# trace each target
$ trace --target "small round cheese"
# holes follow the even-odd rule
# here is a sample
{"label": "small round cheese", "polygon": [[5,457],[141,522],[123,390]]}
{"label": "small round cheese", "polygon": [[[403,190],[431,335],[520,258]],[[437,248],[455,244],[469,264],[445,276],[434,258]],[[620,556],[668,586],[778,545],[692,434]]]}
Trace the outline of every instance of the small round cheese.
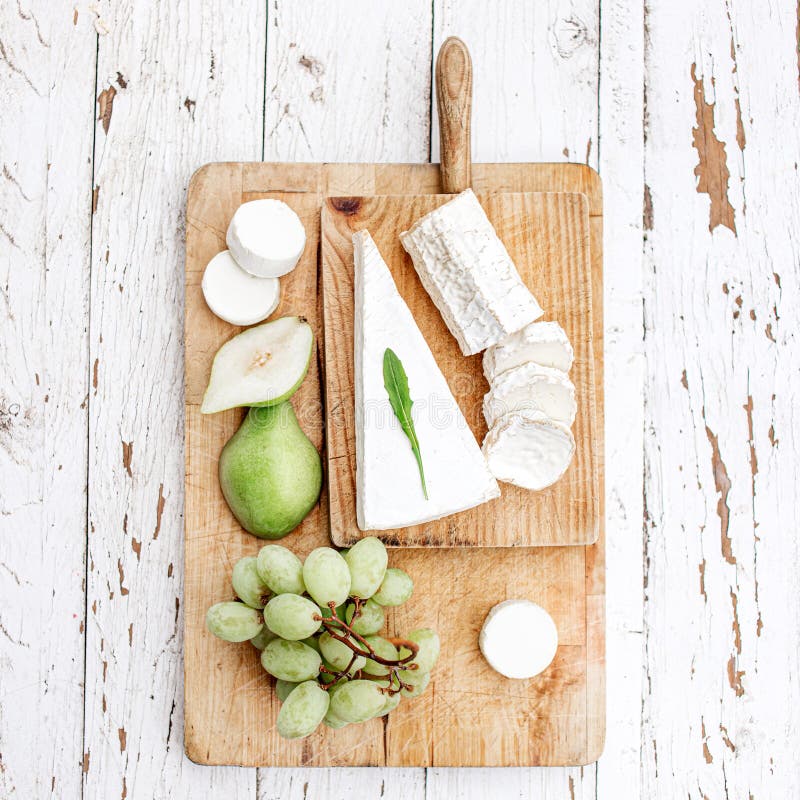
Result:
{"label": "small round cheese", "polygon": [[280,287],[278,278],[261,278],[252,276],[240,268],[229,251],[225,250],[214,256],[205,268],[202,283],[202,289],[207,304],[213,313],[225,321],[235,325],[244,326],[254,324],[267,318],[277,307],[280,297]]}
{"label": "small round cheese", "polygon": [[528,600],[512,599],[500,603],[492,608],[486,618],[479,637],[479,646],[489,665],[500,674],[513,679],[531,678],[543,672],[550,664],[555,656],[558,644],[558,634],[554,621],[548,612],[540,606]]}
{"label": "small round cheese", "polygon": [[297,214],[284,202],[273,199],[261,199],[244,203],[236,210],[227,230],[226,240],[228,247],[239,266],[251,274],[260,277],[279,277],[293,270],[304,250],[306,239],[305,230]]}

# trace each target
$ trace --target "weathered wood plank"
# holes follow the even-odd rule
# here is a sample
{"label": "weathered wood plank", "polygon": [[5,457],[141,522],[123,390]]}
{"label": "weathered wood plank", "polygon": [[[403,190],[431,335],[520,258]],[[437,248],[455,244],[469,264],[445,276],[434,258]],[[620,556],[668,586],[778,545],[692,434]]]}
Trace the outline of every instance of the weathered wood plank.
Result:
{"label": "weathered wood plank", "polygon": [[265,155],[265,161],[412,162],[428,161],[430,133],[431,48],[431,3],[418,0],[401,3],[377,3],[372,0],[349,0],[346,12],[335,4],[299,0],[270,7],[268,32]]}
{"label": "weathered wood plank", "polygon": [[0,170],[0,515],[0,797],[80,797],[81,727],[83,708],[87,423],[90,205],[91,199],[92,100],[95,77],[95,34],[90,15],[74,13],[71,6],[22,1],[0,6]]}
{"label": "weathered wood plank", "polygon": [[390,769],[366,767],[357,768],[340,767],[336,768],[279,768],[268,770],[259,770],[259,800],[425,800],[425,785],[426,771],[422,769]]}
{"label": "weathered wood plank", "polygon": [[797,13],[795,5],[715,2],[685,5],[681,14],[661,3],[646,3],[646,213],[645,350],[647,359],[645,425],[645,686],[642,739],[643,797],[793,797],[800,792],[796,755],[800,725],[798,573],[797,435],[798,349],[794,316],[799,289],[797,163],[800,104],[797,67]]}
{"label": "weathered wood plank", "polygon": [[632,0],[613,0],[602,4],[599,159],[604,191],[605,367],[606,412],[605,433],[607,490],[606,494],[607,716],[605,749],[597,769],[597,798],[640,797],[640,766],[641,696],[643,655],[642,612],[642,559],[641,544],[643,448],[643,382],[644,378],[642,304],[643,254],[643,168],[644,66],[643,7]]}
{"label": "weathered wood plank", "polygon": [[91,345],[93,384],[90,394],[89,487],[89,557],[86,690],[86,773],[83,786],[87,797],[255,797],[255,771],[196,767],[183,756],[182,707],[182,597],[183,369],[182,324],[185,195],[190,176],[205,161],[227,158],[257,159],[261,153],[266,10],[262,4],[225,2],[144,4],[118,0],[99,18],[98,111],[95,156],[95,210],[93,230]]}
{"label": "weathered wood plank", "polygon": [[[472,131],[473,160],[490,162],[527,161],[558,161],[581,162],[597,167],[598,105],[599,4],[593,0],[579,0],[566,4],[551,0],[532,3],[525,0],[509,0],[500,4],[469,0],[434,0],[434,53],[448,36],[455,35],[463,39],[470,50],[474,72]],[[432,128],[432,161],[438,161],[438,120],[434,106]]]}

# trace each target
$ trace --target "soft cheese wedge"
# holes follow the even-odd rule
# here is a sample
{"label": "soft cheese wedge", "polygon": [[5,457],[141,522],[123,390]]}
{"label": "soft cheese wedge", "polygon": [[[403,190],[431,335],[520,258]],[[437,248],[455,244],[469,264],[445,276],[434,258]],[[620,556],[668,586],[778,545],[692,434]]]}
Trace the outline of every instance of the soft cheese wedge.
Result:
{"label": "soft cheese wedge", "polygon": [[557,322],[548,321],[533,323],[486,350],[483,357],[483,367],[486,378],[491,384],[503,372],[530,361],[546,367],[550,367],[566,372],[570,370],[574,357],[574,352],[565,332]]}
{"label": "soft cheese wedge", "polygon": [[544,367],[529,361],[502,373],[492,382],[491,391],[484,396],[483,410],[487,425],[491,428],[500,417],[511,411],[529,410],[538,411],[558,422],[571,426],[575,419],[577,408],[574,386],[563,371],[549,367]]}
{"label": "soft cheese wedge", "polygon": [[[466,421],[410,311],[397,290],[393,278],[367,230],[353,235],[355,271],[355,385],[357,524],[361,530],[389,530],[428,522],[475,506],[500,496],[499,488]],[[388,347],[397,354],[407,374],[414,423],[419,443],[429,499],[424,496],[419,470],[409,442],[391,407],[383,376],[384,353]]]}
{"label": "soft cheese wedge", "polygon": [[575,450],[574,438],[569,428],[539,412],[531,411],[509,412],[499,419],[488,433],[483,444],[483,450],[492,473],[498,480],[532,490],[541,490],[555,483],[567,470]]}
{"label": "soft cheese wedge", "polygon": [[409,231],[400,234],[402,244],[411,257],[421,281],[465,355],[473,355],[497,343],[540,317],[543,312],[533,295],[523,282],[507,251],[472,190],[467,190],[416,222]]}

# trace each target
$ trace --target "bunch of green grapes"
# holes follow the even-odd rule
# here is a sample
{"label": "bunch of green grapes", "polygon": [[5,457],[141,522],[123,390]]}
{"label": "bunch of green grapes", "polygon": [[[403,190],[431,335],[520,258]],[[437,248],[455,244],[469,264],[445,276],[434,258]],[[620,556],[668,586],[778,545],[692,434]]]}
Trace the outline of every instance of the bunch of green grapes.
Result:
{"label": "bunch of green grapes", "polygon": [[239,601],[221,602],[208,609],[206,620],[209,631],[225,641],[238,642],[249,640],[261,653],[261,664],[276,680],[276,692],[282,704],[277,723],[279,733],[290,740],[310,735],[322,723],[334,729],[385,715],[397,707],[402,698],[412,698],[424,693],[439,654],[440,640],[435,631],[427,628],[415,629],[402,639],[379,636],[385,621],[385,609],[402,605],[411,597],[414,585],[409,575],[398,568],[388,568],[388,554],[381,540],[369,536],[344,552],[321,546],[310,553],[304,563],[287,548],[275,544],[263,547],[257,557],[242,558],[233,568],[232,584]]}

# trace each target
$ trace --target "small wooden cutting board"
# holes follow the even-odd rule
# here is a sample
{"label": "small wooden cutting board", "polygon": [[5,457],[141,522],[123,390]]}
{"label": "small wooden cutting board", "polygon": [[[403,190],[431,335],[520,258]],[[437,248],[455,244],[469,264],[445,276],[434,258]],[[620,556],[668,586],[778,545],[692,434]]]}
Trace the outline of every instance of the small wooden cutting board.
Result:
{"label": "small wooden cutting board", "polygon": [[335,544],[344,548],[371,534],[394,546],[519,546],[592,544],[600,530],[600,472],[602,468],[602,437],[598,434],[595,362],[599,355],[593,341],[592,274],[588,200],[582,193],[489,193],[478,197],[528,287],[546,312],[542,319],[560,322],[576,351],[570,376],[576,388],[577,414],[573,429],[577,449],[566,474],[552,486],[538,493],[501,483],[501,498],[433,522],[387,531],[360,531],[356,522],[356,478],[353,346],[354,297],[352,233],[366,228],[374,239],[479,444],[488,432],[482,413],[482,400],[489,387],[482,370],[482,354],[465,358],[423,286],[398,236],[418,219],[451,199],[451,195],[348,197],[328,198],[322,212],[322,281],[324,297],[326,420],[331,535]]}

